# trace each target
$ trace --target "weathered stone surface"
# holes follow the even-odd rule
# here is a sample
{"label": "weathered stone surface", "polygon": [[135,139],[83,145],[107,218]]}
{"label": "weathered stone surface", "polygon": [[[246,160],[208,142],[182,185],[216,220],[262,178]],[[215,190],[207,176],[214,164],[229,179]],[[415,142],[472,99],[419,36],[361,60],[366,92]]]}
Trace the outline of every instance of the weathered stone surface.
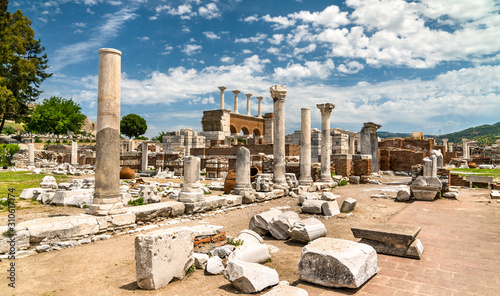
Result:
{"label": "weathered stone surface", "polygon": [[341,206],[340,212],[344,213],[353,211],[354,210],[357,203],[357,200],[353,198],[347,198],[342,204],[342,208]]}
{"label": "weathered stone surface", "polygon": [[55,177],[48,175],[43,178],[40,184],[40,187],[43,188],[57,189],[58,187]]}
{"label": "weathered stone surface", "polygon": [[268,287],[278,284],[279,280],[278,274],[275,270],[260,264],[234,260],[229,260],[224,273],[225,278],[228,279],[235,288],[244,293],[257,293]]}
{"label": "weathered stone surface", "polygon": [[247,229],[240,231],[240,232],[236,238],[238,240],[242,240],[244,244],[261,244],[264,242],[262,238],[258,233],[254,231],[249,229]]}
{"label": "weathered stone surface", "polygon": [[297,179],[295,174],[293,173],[285,173],[286,182],[289,187],[292,188],[297,188],[299,185],[299,183]]}
{"label": "weathered stone surface", "polygon": [[35,192],[40,190],[43,188],[26,188],[28,189],[24,189],[19,196],[20,199],[26,200],[33,199],[34,195]]}
{"label": "weathered stone surface", "polygon": [[500,190],[492,190],[490,195],[491,199],[500,199]]}
{"label": "weathered stone surface", "polygon": [[349,179],[349,183],[352,184],[359,184],[360,182],[360,176],[350,176]]}
{"label": "weathered stone surface", "polygon": [[303,204],[305,200],[319,200],[320,198],[316,195],[310,192],[302,192],[299,197],[298,202],[299,205],[301,205]]}
{"label": "weathered stone surface", "polygon": [[16,234],[12,238],[3,236],[2,233],[8,231],[9,227],[5,226],[0,226],[0,254],[8,253],[11,247],[15,247],[16,251],[21,250],[28,249],[30,245],[30,235],[28,230],[19,230],[24,228],[16,227]]}
{"label": "weathered stone surface", "polygon": [[320,238],[305,246],[302,250],[301,256],[298,267],[300,279],[309,282],[328,287],[337,287],[358,288],[374,275],[378,272],[377,259],[376,251],[370,246],[346,240],[330,238]]}
{"label": "weathered stone surface", "polygon": [[207,274],[215,275],[222,274],[224,270],[224,266],[222,260],[222,259],[217,256],[212,256],[214,257],[210,257],[207,262],[206,269]]}
{"label": "weathered stone surface", "polygon": [[263,234],[261,233],[262,231],[256,228],[259,228],[266,231],[266,233],[269,231],[269,224],[271,221],[273,217],[283,214],[281,210],[273,209],[275,210],[270,210],[253,216],[251,220],[250,219],[249,229],[250,229],[260,234],[260,235],[264,235],[265,233]]}
{"label": "weathered stone surface", "polygon": [[194,202],[186,202],[185,205],[185,212],[186,214],[190,214],[204,212],[217,209],[227,205],[227,199],[223,196],[207,196],[209,197],[204,197],[202,201]]}
{"label": "weathered stone surface", "polygon": [[184,213],[185,209],[184,203],[175,201],[170,201],[166,202],[131,207],[127,207],[127,212],[132,213],[136,215],[136,221],[148,221],[154,218],[159,217],[173,217],[178,216]]}
{"label": "weathered stone surface", "polygon": [[223,259],[227,257],[234,251],[235,247],[236,246],[230,245],[223,245],[225,246],[218,247],[214,249],[209,252],[209,256],[217,256]]}
{"label": "weathered stone surface", "polygon": [[288,285],[290,284],[286,281],[280,281],[278,285],[274,287],[268,292],[262,295],[263,296],[308,296],[308,294],[306,290],[296,287]]}
{"label": "weathered stone surface", "polygon": [[181,227],[164,230],[158,230],[150,233],[138,235],[135,239],[135,249],[136,271],[137,284],[140,288],[149,290],[158,289],[166,285],[174,279],[180,280],[184,278],[186,272],[194,263],[193,252],[194,232],[186,227]]}
{"label": "weathered stone surface", "polygon": [[424,248],[420,240],[416,238],[410,245],[390,244],[386,243],[363,238],[359,243],[363,243],[371,246],[375,249],[377,253],[392,255],[417,259],[421,259]]}
{"label": "weathered stone surface", "polygon": [[255,182],[254,182],[253,186],[257,192],[268,192],[272,191],[273,187],[273,181],[272,183],[273,175],[271,174],[257,174],[255,178]]}
{"label": "weathered stone surface", "polygon": [[205,270],[209,257],[207,254],[199,253],[195,253],[193,254],[195,266],[197,269],[201,269]]}
{"label": "weathered stone surface", "polygon": [[338,205],[337,201],[325,201],[322,205],[321,207],[323,215],[327,216],[328,217],[332,217],[337,215],[340,214],[339,206]]}
{"label": "weathered stone surface", "polygon": [[127,166],[124,166],[120,171],[120,179],[135,179],[135,172]]}
{"label": "weathered stone surface", "polygon": [[351,230],[355,238],[364,238],[368,239],[382,242],[392,244],[408,245],[412,243],[422,228],[419,227],[407,226],[404,225],[394,224],[383,223],[385,224],[377,224],[363,225],[356,227],[352,227]]}
{"label": "weathered stone surface", "polygon": [[405,202],[410,200],[410,193],[406,190],[399,190],[397,194],[396,200],[401,202]]}
{"label": "weathered stone surface", "polygon": [[273,217],[270,222],[269,227],[269,231],[274,238],[281,240],[285,240],[289,238],[289,231],[292,226],[297,222],[301,221],[300,216],[296,213],[292,211],[287,211],[280,215]]}
{"label": "weathered stone surface", "polygon": [[250,220],[249,223],[249,229],[262,236],[266,235],[268,232],[268,230],[261,228],[258,225],[257,227],[257,222],[255,214]]}
{"label": "weathered stone surface", "polygon": [[234,170],[229,170],[226,176],[224,183],[224,191],[226,194],[230,194],[231,191],[235,188],[236,184],[236,171]]}
{"label": "weathered stone surface", "polygon": [[448,192],[446,192],[442,194],[442,197],[447,198],[456,199],[458,196],[458,192],[454,192],[450,191]]}
{"label": "weathered stone surface", "polygon": [[323,223],[321,223],[318,219],[312,218],[308,218],[294,224],[290,230],[290,235],[292,240],[303,242],[307,243],[320,237],[326,236],[327,230]]}
{"label": "weathered stone surface", "polygon": [[324,192],[321,197],[321,200],[332,201],[338,200],[336,199],[341,197],[339,196],[341,195],[336,195],[331,192]]}
{"label": "weathered stone surface", "polygon": [[271,257],[270,255],[268,246],[265,244],[245,244],[240,246],[233,251],[229,256],[229,260],[238,260],[246,262],[257,263],[264,263],[268,261]]}
{"label": "weathered stone surface", "polygon": [[306,200],[305,200],[301,207],[301,211],[302,213],[319,214],[323,214],[323,209],[322,211],[323,205],[323,204],[327,203],[327,201],[321,200],[314,200],[308,199]]}
{"label": "weathered stone surface", "polygon": [[51,204],[58,206],[71,206],[80,207],[84,205],[88,205],[92,204],[94,189],[78,189],[76,190],[67,191],[61,190],[57,190],[52,197]]}
{"label": "weathered stone surface", "polygon": [[45,218],[37,219],[19,223],[18,227],[22,228],[26,227],[28,229],[30,236],[30,243],[51,242],[65,240],[82,237],[86,235],[92,235],[99,232],[99,226],[96,217],[88,215],[82,215],[78,216],[72,216]]}

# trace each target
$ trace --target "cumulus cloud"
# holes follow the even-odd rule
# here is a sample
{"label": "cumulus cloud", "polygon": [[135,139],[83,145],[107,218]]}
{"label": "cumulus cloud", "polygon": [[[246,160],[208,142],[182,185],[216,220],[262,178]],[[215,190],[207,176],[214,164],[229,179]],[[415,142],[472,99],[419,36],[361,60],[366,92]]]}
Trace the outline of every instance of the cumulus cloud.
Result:
{"label": "cumulus cloud", "polygon": [[270,38],[267,40],[272,44],[277,45],[281,44],[281,43],[285,38],[286,37],[282,34],[275,34]]}
{"label": "cumulus cloud", "polygon": [[316,78],[325,79],[330,76],[332,72],[335,68],[334,62],[330,59],[323,63],[316,61],[307,61],[303,65],[291,63],[285,68],[278,67],[274,69],[274,77],[281,80],[293,81],[298,79],[307,78]]}
{"label": "cumulus cloud", "polygon": [[243,38],[236,38],[235,41],[237,43],[258,43],[262,44],[265,39],[267,38],[267,34],[259,33],[256,36]]}
{"label": "cumulus cloud", "polygon": [[206,38],[211,39],[220,39],[222,38],[213,32],[209,31],[205,31],[205,32],[202,33],[204,34]]}
{"label": "cumulus cloud", "polygon": [[207,19],[211,19],[216,18],[221,16],[221,13],[215,3],[208,3],[207,5],[199,8],[198,11],[201,16]]}
{"label": "cumulus cloud", "polygon": [[228,63],[232,63],[234,62],[234,58],[226,56],[223,56],[220,60],[221,62]]}
{"label": "cumulus cloud", "polygon": [[188,55],[192,55],[197,54],[201,52],[202,46],[197,44],[190,44],[188,43],[187,45],[186,43],[181,51]]}

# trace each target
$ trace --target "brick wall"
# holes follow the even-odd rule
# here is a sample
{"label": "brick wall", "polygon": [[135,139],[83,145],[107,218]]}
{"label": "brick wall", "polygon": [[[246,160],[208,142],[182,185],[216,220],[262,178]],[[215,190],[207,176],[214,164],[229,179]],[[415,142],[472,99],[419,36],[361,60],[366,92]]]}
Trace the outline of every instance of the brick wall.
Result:
{"label": "brick wall", "polygon": [[354,176],[358,176],[369,175],[373,172],[371,168],[372,162],[371,158],[367,158],[363,157],[360,155],[355,155],[353,156],[352,165],[352,173]]}

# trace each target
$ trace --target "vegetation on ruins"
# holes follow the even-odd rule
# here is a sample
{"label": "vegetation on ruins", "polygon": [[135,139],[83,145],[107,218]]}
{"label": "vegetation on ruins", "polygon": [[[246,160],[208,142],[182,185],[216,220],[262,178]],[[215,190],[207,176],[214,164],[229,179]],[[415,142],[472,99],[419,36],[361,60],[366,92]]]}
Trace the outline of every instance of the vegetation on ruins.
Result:
{"label": "vegetation on ruins", "polygon": [[120,133],[126,136],[130,139],[133,137],[137,138],[138,137],[146,132],[147,128],[146,120],[140,116],[136,114],[131,113],[123,117],[120,122]]}
{"label": "vegetation on ruins", "polygon": [[494,180],[500,180],[500,169],[482,169],[474,168],[476,169],[468,168],[470,169],[456,168],[452,168],[450,169],[452,174],[467,175],[482,176],[494,177]]}
{"label": "vegetation on ruins", "polygon": [[237,239],[229,237],[227,239],[227,244],[232,245],[236,247],[237,247],[241,245],[243,245],[244,241],[240,239]]}
{"label": "vegetation on ruins", "polygon": [[30,111],[29,104],[34,102],[42,92],[39,88],[41,84],[44,80],[52,75],[46,71],[49,68],[47,55],[42,53],[45,49],[41,44],[40,39],[36,40],[34,31],[31,27],[31,21],[19,9],[12,14],[7,10],[9,2],[8,0],[0,0],[0,133],[2,132],[6,120],[14,120],[18,122],[26,118]]}
{"label": "vegetation on ruins", "polygon": [[81,112],[81,108],[78,103],[75,102],[71,99],[65,99],[61,97],[56,97],[55,96],[44,100],[42,104],[37,106],[33,111],[32,116],[27,120],[26,129],[31,132],[44,133],[65,134],[69,131],[76,133],[80,132],[86,116]]}
{"label": "vegetation on ruins", "polygon": [[144,205],[144,201],[143,197],[139,197],[141,198],[138,198],[134,200],[130,200],[129,199],[128,204],[134,206]]}
{"label": "vegetation on ruins", "polygon": [[167,134],[168,133],[161,131],[163,132],[161,132],[156,136],[151,138],[151,140],[156,141],[163,143],[163,136],[166,136]]}
{"label": "vegetation on ruins", "polygon": [[2,166],[6,165],[11,166],[14,155],[16,153],[20,150],[20,146],[16,144],[0,144],[0,166]]}

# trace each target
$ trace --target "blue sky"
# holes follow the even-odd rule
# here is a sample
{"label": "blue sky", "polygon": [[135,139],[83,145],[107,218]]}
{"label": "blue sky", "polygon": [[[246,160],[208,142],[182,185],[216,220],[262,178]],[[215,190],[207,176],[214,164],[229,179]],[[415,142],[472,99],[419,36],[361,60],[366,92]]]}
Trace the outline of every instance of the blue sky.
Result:
{"label": "blue sky", "polygon": [[426,0],[414,1],[392,0],[303,1],[189,0],[62,0],[40,1],[11,0],[9,10],[21,9],[33,22],[32,26],[45,47],[54,76],[42,83],[43,99],[54,95],[75,99],[90,119],[96,120],[98,49],[107,47],[122,50],[122,100],[121,115],[136,113],[146,118],[149,127],[146,136],[155,136],[161,131],[171,131],[186,127],[201,131],[202,111],[219,108],[219,86],[226,86],[225,108],[233,108],[233,90],[240,90],[239,113],[246,113],[246,93],[253,93],[251,112],[257,114],[257,96],[264,96],[262,112],[273,112],[269,89],[272,84],[287,85],[286,110],[286,129],[288,133],[300,128],[300,108],[312,108],[312,126],[320,129],[320,115],[316,103],[330,102],[336,105],[332,113],[331,126],[359,132],[364,122],[372,121],[382,125],[382,131],[403,132],[422,131],[427,134],[444,134],[483,124],[500,122],[500,6],[495,0]]}

